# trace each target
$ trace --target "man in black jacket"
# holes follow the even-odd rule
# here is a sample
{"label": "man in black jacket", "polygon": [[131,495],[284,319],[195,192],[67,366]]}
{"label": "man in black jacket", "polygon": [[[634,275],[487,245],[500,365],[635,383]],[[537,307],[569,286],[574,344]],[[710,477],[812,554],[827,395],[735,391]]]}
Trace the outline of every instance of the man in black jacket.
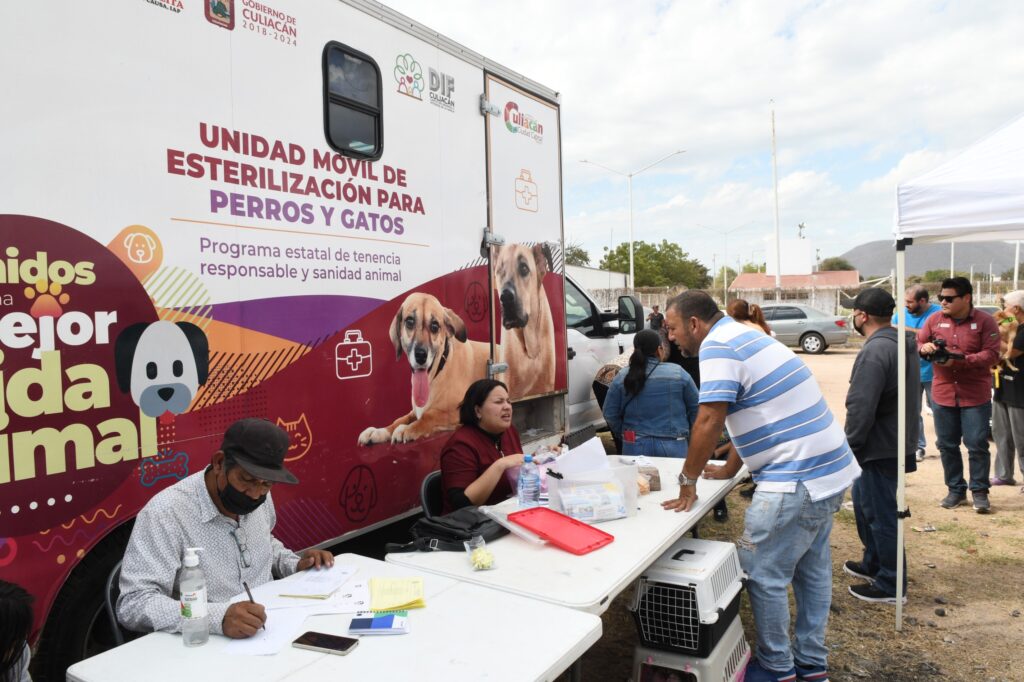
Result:
{"label": "man in black jacket", "polygon": [[[853,596],[868,602],[896,603],[898,441],[898,353],[901,347],[906,356],[906,472],[916,471],[915,453],[921,392],[916,342],[911,334],[899,344],[897,329],[890,322],[896,304],[891,295],[879,288],[869,288],[859,293],[854,302],[853,326],[866,340],[854,363],[847,397],[845,430],[848,442],[862,469],[852,491],[857,529],[864,548],[862,561],[846,561],[843,568],[846,573],[869,581],[848,588]],[[901,594],[905,604],[907,579],[904,572]]]}

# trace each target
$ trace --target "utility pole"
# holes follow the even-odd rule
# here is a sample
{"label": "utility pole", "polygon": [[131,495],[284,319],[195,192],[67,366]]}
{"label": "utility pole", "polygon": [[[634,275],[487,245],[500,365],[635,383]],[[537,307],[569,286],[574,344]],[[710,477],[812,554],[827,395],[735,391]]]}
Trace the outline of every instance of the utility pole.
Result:
{"label": "utility pole", "polygon": [[[776,302],[781,302],[781,255],[779,217],[778,187],[777,170],[776,138],[775,123],[775,113],[773,108],[771,112],[772,167],[774,199],[774,215],[775,237],[776,263],[775,284]],[[775,102],[771,100],[772,105]]]}

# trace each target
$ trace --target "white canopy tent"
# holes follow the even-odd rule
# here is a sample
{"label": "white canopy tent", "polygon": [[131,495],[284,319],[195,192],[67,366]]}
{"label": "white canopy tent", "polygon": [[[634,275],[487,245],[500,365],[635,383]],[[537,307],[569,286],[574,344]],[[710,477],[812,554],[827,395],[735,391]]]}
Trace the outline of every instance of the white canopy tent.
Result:
{"label": "white canopy tent", "polygon": [[[1024,240],[1024,115],[1010,124],[976,143],[951,160],[921,176],[898,186],[895,228],[897,293],[905,289],[905,249],[914,242],[1009,240]],[[897,511],[900,517],[897,542],[901,549],[904,545],[904,519],[907,515],[905,497],[905,438],[906,434],[905,409],[907,398],[905,381],[906,357],[900,352],[898,363],[899,380],[898,469]],[[897,585],[901,585],[904,571],[903,552],[897,552]],[[902,602],[897,599],[895,628],[900,631],[902,623]],[[901,339],[906,331],[905,318],[900,315],[898,330]]]}

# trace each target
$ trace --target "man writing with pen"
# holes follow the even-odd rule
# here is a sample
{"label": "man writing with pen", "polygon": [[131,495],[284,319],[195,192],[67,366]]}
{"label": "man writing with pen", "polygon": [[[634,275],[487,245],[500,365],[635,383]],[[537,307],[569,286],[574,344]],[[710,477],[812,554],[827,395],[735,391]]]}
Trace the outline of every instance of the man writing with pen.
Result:
{"label": "man writing with pen", "polygon": [[284,430],[264,419],[246,418],[233,423],[225,432],[222,444],[205,470],[189,476],[154,496],[138,514],[122,565],[116,612],[119,622],[130,630],[180,632],[179,584],[185,547],[203,547],[201,566],[206,576],[210,631],[237,639],[255,635],[267,619],[263,605],[246,601],[229,603],[230,599],[246,590],[244,584],[252,588],[304,569],[333,565],[333,557],[328,551],[311,549],[298,556],[271,535],[277,519],[270,491],[276,483],[296,484],[298,479],[282,465],[289,446],[289,437]]}

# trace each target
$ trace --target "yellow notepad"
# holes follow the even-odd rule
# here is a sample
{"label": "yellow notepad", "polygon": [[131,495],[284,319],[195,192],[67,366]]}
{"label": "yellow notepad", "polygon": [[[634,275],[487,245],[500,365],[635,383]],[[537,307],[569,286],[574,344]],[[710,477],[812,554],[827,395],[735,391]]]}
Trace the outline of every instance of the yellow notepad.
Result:
{"label": "yellow notepad", "polygon": [[395,578],[371,578],[369,582],[370,596],[370,610],[375,611],[383,611],[405,609],[412,609],[425,607],[422,578],[399,579]]}

